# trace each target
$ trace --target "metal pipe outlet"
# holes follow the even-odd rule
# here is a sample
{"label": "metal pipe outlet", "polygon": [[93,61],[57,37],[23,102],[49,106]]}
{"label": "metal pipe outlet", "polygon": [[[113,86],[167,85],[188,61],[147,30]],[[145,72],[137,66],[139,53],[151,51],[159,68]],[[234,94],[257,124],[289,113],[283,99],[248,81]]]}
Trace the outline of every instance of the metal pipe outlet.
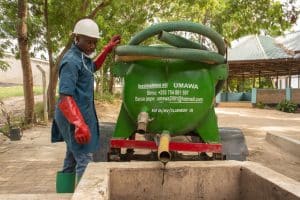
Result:
{"label": "metal pipe outlet", "polygon": [[139,133],[145,133],[147,129],[147,127],[149,120],[149,114],[146,112],[140,112],[138,116],[137,131]]}
{"label": "metal pipe outlet", "polygon": [[169,151],[170,136],[169,132],[165,131],[161,134],[158,148],[158,160],[165,164],[171,160],[171,153]]}

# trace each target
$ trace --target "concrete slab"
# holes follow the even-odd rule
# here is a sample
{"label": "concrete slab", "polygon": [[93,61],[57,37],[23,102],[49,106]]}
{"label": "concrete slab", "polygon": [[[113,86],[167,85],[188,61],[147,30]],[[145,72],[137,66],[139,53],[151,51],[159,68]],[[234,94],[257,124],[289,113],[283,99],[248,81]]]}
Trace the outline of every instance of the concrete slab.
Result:
{"label": "concrete slab", "polygon": [[240,199],[266,199],[264,200],[283,199],[287,200],[294,199],[300,199],[300,182],[294,180],[261,165],[253,162],[248,161],[248,162],[243,163],[242,167],[241,180],[241,195]]}
{"label": "concrete slab", "polygon": [[101,199],[105,200],[126,199],[138,200],[159,199],[171,200],[182,199],[187,199],[191,200],[196,199],[265,199],[300,199],[300,183],[296,181],[255,163],[249,162],[227,161],[220,161],[196,162],[172,162],[168,163],[164,171],[162,164],[158,162],[142,162],[120,163],[90,163],[71,200],[90,199]]}
{"label": "concrete slab", "polygon": [[0,194],[0,200],[42,200],[40,199],[47,200],[67,200],[71,199],[71,198],[73,194],[58,194],[52,193],[54,194]]}
{"label": "concrete slab", "polygon": [[294,155],[298,157],[300,157],[300,140],[298,140],[285,136],[282,134],[277,133],[273,133],[267,132],[266,137],[266,139],[268,142],[277,146],[283,150]]}

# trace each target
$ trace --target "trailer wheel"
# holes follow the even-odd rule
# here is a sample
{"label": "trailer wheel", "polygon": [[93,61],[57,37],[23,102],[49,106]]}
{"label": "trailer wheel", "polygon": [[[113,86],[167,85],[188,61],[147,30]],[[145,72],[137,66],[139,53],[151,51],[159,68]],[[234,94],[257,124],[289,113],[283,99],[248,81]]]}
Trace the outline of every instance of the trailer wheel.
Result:
{"label": "trailer wheel", "polygon": [[220,128],[219,131],[221,139],[222,147],[222,153],[225,157],[226,160],[232,160],[245,161],[247,156],[249,155],[248,150],[246,143],[245,138],[241,130],[237,128],[231,128],[228,127],[224,128]]}

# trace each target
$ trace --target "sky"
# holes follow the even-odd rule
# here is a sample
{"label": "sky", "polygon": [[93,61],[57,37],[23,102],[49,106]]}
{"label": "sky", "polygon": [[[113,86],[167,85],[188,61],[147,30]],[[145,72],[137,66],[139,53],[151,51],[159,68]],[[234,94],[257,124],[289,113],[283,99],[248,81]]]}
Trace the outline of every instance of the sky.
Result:
{"label": "sky", "polygon": [[[300,17],[299,15],[296,23],[292,28],[291,31],[300,31]],[[300,7],[300,0],[296,0],[296,6],[298,9],[299,11]],[[281,2],[285,2],[289,0],[280,0]]]}
{"label": "sky", "polygon": [[[300,31],[300,16],[299,16],[295,25],[292,27],[292,31]],[[299,1],[300,1],[300,0],[299,0]]]}

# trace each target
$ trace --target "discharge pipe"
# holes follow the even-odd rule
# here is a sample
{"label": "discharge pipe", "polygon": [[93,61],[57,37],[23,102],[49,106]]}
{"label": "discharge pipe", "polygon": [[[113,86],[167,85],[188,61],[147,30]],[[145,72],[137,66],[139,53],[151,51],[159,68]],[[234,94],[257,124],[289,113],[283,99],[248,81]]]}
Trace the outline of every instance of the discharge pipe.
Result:
{"label": "discharge pipe", "polygon": [[168,131],[163,131],[160,137],[158,149],[158,160],[165,164],[171,160],[171,153],[169,151],[170,135]]}
{"label": "discharge pipe", "polygon": [[145,133],[147,129],[147,127],[149,120],[149,115],[148,113],[143,111],[144,112],[140,112],[138,116],[137,131],[139,133]]}

